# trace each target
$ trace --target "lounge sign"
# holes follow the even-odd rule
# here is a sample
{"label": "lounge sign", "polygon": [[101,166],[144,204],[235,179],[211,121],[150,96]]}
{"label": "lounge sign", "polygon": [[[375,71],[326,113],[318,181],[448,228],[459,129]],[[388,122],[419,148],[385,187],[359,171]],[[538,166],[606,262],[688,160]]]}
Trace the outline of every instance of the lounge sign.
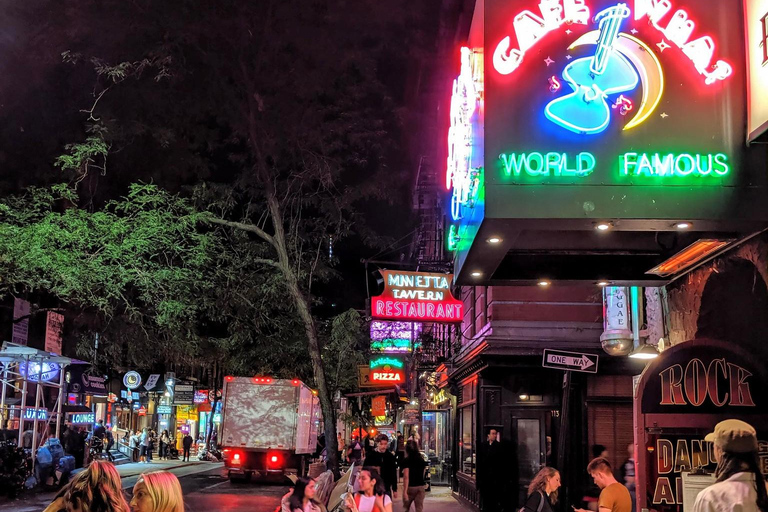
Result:
{"label": "lounge sign", "polygon": [[374,319],[397,320],[412,320],[445,323],[461,322],[463,315],[463,303],[452,296],[450,286],[453,278],[453,274],[444,274],[413,272],[381,270],[385,287],[382,294],[371,299],[371,314]]}

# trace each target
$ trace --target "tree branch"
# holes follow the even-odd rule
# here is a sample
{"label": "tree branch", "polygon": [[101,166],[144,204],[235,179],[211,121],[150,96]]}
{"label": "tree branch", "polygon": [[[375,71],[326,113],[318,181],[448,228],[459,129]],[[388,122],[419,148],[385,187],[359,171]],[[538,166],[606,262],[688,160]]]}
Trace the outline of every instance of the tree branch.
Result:
{"label": "tree branch", "polygon": [[[209,216],[204,219],[208,222],[237,229],[254,233],[274,247],[277,248],[277,246],[274,237],[268,234],[267,232],[255,225],[222,219],[217,217]],[[264,260],[268,262],[272,260]]]}

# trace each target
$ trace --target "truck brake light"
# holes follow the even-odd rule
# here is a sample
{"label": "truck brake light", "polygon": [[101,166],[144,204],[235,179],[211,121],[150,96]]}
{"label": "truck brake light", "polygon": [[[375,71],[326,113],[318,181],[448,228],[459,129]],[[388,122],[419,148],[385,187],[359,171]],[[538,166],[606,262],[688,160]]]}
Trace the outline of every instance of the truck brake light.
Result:
{"label": "truck brake light", "polygon": [[254,377],[253,376],[252,381],[257,384],[271,384],[274,380],[270,377]]}
{"label": "truck brake light", "polygon": [[282,466],[282,454],[273,452],[267,454],[267,463],[268,467],[272,467],[273,468]]}
{"label": "truck brake light", "polygon": [[240,465],[242,462],[241,457],[241,453],[234,453],[232,459],[232,464],[235,465]]}

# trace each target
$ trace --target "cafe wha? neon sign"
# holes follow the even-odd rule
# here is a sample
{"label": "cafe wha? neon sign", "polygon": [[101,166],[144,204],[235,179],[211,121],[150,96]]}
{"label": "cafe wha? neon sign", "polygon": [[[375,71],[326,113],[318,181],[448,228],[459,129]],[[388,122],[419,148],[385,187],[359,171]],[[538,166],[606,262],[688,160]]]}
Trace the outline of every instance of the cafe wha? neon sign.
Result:
{"label": "cafe wha? neon sign", "polygon": [[445,323],[461,322],[463,315],[463,303],[452,296],[450,286],[453,276],[449,274],[392,271],[381,270],[385,286],[382,294],[371,299],[371,315],[374,319],[397,320],[412,320]]}

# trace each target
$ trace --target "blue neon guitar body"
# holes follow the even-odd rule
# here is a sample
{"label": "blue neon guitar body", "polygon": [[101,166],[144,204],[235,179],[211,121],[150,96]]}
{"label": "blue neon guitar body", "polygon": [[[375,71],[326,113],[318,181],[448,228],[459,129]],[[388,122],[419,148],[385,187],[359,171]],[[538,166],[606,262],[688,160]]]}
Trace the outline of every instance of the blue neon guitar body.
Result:
{"label": "blue neon guitar body", "polygon": [[601,75],[594,75],[590,69],[592,58],[588,57],[573,61],[563,70],[563,77],[574,91],[570,94],[556,99],[548,104],[545,111],[547,117],[554,122],[574,132],[588,134],[601,132],[609,125],[611,109],[606,96],[633,90],[638,84],[638,75],[626,58],[615,52],[610,55],[606,72]]}
{"label": "blue neon guitar body", "polygon": [[566,66],[562,75],[574,92],[553,100],[545,107],[545,115],[551,121],[573,132],[584,134],[594,134],[602,132],[610,123],[611,109],[607,99],[609,95],[626,92],[635,89],[639,81],[638,75],[631,63],[617,51],[613,51],[612,46],[618,34],[620,21],[629,14],[624,3],[606,10],[599,14],[601,31],[597,45],[596,56],[577,59]]}

